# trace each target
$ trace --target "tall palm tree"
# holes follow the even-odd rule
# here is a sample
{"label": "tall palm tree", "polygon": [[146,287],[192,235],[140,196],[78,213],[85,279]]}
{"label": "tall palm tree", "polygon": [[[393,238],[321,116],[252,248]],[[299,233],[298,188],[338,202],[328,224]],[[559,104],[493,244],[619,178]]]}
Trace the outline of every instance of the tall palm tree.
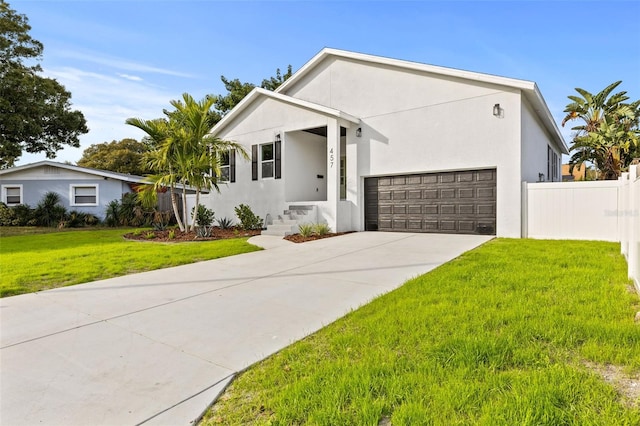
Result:
{"label": "tall palm tree", "polygon": [[[249,156],[243,146],[236,143],[213,137],[210,133],[219,118],[212,110],[217,98],[209,96],[198,102],[190,95],[185,92],[181,100],[172,100],[171,105],[176,109],[164,112],[167,118],[163,119],[145,121],[131,118],[126,122],[145,131],[158,147],[148,155],[149,161],[159,170],[164,171],[159,175],[150,177],[155,187],[164,185],[170,187],[174,211],[181,231],[186,230],[186,208],[183,209],[183,218],[178,218],[175,189],[178,184],[182,187],[182,203],[186,207],[187,186],[196,190],[196,207],[199,203],[201,190],[212,189],[219,190],[217,178],[220,174],[220,161],[221,153],[233,149],[242,157],[248,160]],[[195,229],[198,208],[196,208],[190,230]]]}
{"label": "tall palm tree", "polygon": [[144,155],[144,160],[148,168],[158,172],[146,176],[147,186],[143,187],[140,196],[144,204],[155,204],[157,197],[157,191],[169,188],[173,211],[180,230],[185,232],[185,226],[180,214],[178,206],[176,188],[180,180],[175,165],[168,148],[173,143],[174,137],[174,133],[170,121],[164,118],[149,120],[144,120],[137,118],[128,118],[125,123],[134,126],[145,132],[156,148]]}
{"label": "tall palm tree", "polygon": [[586,161],[592,161],[600,172],[600,179],[616,179],[629,164],[638,151],[638,125],[640,101],[625,103],[629,98],[624,91],[611,94],[621,81],[613,83],[595,95],[581,88],[575,90],[582,96],[567,96],[572,101],[564,110],[567,114],[561,123],[563,127],[568,121],[581,120],[581,124],[572,128],[575,132],[571,149],[574,153],[570,160],[571,170],[576,165],[580,165]]}

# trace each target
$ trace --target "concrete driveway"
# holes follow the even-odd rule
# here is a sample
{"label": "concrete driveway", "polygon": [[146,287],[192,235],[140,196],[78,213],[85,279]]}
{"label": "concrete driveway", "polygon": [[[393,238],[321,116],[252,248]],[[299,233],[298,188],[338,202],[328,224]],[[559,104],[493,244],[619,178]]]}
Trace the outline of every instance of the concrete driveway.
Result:
{"label": "concrete driveway", "polygon": [[25,295],[0,299],[0,425],[133,425],[144,424],[189,425],[202,413],[237,372],[313,332],[374,298],[399,286],[408,279],[428,271],[487,241],[490,237],[477,236],[362,232],[297,245],[274,237],[259,236],[250,241],[267,248],[263,251]]}

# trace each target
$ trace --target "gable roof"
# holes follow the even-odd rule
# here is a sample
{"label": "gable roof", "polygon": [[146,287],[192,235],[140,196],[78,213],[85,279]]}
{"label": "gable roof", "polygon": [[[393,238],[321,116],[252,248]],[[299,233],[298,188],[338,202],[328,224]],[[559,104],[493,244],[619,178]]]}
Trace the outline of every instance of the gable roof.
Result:
{"label": "gable roof", "polygon": [[273,92],[256,86],[253,90],[213,127],[210,134],[215,135],[233,121],[234,118],[254,102],[261,98],[269,98],[301,108],[313,111],[323,115],[341,119],[357,124],[360,122],[360,119],[342,111],[282,94]]}
{"label": "gable roof", "polygon": [[324,48],[275,90],[275,94],[286,94],[287,89],[294,85],[326,59],[330,57],[337,57],[369,63],[376,65],[384,65],[404,69],[486,83],[518,89],[522,91],[546,129],[564,154],[568,154],[568,147],[546,103],[535,82],[492,75],[407,61],[330,48]]}
{"label": "gable roof", "polygon": [[44,166],[55,167],[82,173],[90,174],[101,177],[114,179],[132,183],[144,183],[145,178],[141,176],[127,174],[89,168],[62,163],[46,160],[6,169],[0,170],[0,176],[9,174],[14,172],[26,170]]}

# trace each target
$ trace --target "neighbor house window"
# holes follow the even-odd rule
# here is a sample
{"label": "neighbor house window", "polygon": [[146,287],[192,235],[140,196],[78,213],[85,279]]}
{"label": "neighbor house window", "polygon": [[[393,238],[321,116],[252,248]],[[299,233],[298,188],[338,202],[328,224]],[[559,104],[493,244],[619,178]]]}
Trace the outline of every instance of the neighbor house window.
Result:
{"label": "neighbor house window", "polygon": [[274,177],[274,143],[269,143],[267,144],[260,145],[261,166],[262,174],[262,178],[270,178]]}
{"label": "neighbor house window", "polygon": [[72,206],[96,206],[98,203],[98,185],[71,185],[70,196]]}
{"label": "neighbor house window", "polygon": [[2,200],[5,204],[10,205],[18,205],[23,203],[22,185],[2,185]]}

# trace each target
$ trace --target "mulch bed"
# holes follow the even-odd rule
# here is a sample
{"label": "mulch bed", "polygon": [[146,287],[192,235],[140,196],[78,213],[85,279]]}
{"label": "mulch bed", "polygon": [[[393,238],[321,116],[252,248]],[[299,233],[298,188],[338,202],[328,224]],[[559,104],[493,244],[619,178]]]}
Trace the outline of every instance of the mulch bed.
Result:
{"label": "mulch bed", "polygon": [[284,239],[295,243],[300,243],[322,239],[327,238],[348,234],[355,231],[348,231],[350,232],[331,233],[323,235],[315,235],[307,237],[304,237],[299,234],[290,235],[284,237]]}
{"label": "mulch bed", "polygon": [[[156,242],[190,242],[207,241],[254,236],[261,234],[261,230],[243,230],[236,227],[228,229],[222,229],[214,226],[211,237],[200,237],[194,232],[182,232],[177,229],[160,231],[148,230],[143,230],[137,235],[130,233],[125,234],[124,238],[132,240]],[[316,235],[304,237],[299,234],[290,235],[283,238],[287,240],[296,243],[300,243],[322,239],[347,234],[354,231],[349,232],[331,233],[322,236]],[[171,231],[173,231],[173,238],[168,237]]]}
{"label": "mulch bed", "polygon": [[[261,234],[261,230],[243,230],[239,228],[222,229],[214,226],[211,237],[200,237],[194,232],[182,232],[178,229],[161,231],[143,230],[140,234],[136,235],[130,233],[123,235],[127,239],[144,241],[167,242],[210,241],[215,240],[235,238],[253,236]],[[169,238],[169,235],[172,230],[174,234],[174,238]],[[153,239],[149,236],[153,234]]]}

